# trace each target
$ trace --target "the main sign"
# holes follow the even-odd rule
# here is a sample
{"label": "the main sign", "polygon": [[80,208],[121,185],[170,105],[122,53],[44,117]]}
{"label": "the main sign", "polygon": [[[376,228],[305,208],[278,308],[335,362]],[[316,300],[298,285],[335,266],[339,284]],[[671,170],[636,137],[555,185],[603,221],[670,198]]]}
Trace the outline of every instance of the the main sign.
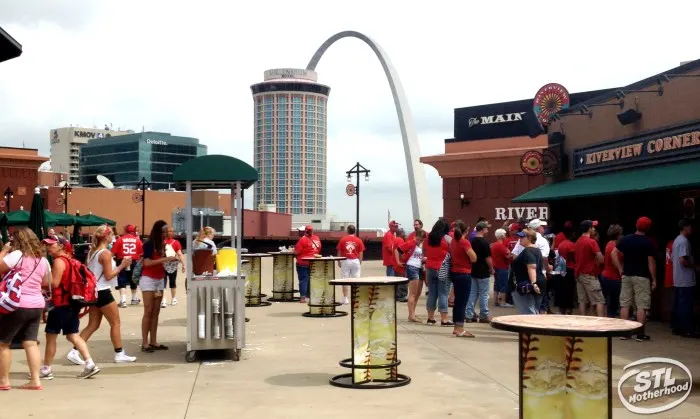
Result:
{"label": "the main sign", "polygon": [[690,159],[700,155],[700,122],[650,134],[631,137],[590,147],[575,150],[573,163],[574,175],[579,175],[611,171],[631,166],[657,164]]}
{"label": "the main sign", "polygon": [[457,141],[515,137],[531,135],[536,128],[537,122],[531,106],[531,100],[518,101],[454,109],[454,136]]}

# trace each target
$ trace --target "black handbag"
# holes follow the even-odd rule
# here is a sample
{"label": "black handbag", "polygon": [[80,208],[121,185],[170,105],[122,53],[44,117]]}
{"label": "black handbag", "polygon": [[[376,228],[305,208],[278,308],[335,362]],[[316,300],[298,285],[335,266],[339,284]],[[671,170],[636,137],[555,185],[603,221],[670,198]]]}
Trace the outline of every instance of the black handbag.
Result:
{"label": "black handbag", "polygon": [[517,284],[516,289],[519,295],[524,295],[533,294],[535,293],[533,285],[531,282],[527,281],[528,282],[522,282]]}

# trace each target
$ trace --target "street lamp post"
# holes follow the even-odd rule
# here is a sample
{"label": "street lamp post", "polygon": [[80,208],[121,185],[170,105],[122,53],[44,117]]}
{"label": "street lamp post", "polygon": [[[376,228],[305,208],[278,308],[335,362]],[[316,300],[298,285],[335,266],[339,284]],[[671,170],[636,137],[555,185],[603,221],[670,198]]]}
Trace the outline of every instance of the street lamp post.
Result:
{"label": "street lamp post", "polygon": [[14,197],[13,193],[10,187],[6,187],[8,188],[4,191],[4,196],[6,203],[6,210],[8,213],[11,211],[10,204],[11,206],[11,201]]}
{"label": "street lamp post", "polygon": [[360,228],[359,224],[360,214],[360,193],[359,191],[360,175],[363,174],[365,175],[365,180],[368,181],[369,177],[370,170],[367,169],[358,162],[357,161],[356,165],[346,172],[348,181],[349,183],[352,179],[351,175],[354,174],[356,175],[356,183],[355,187],[356,203],[356,225],[355,225],[358,238],[360,235]]}
{"label": "street lamp post", "polygon": [[60,190],[61,190],[61,194],[63,202],[64,209],[64,213],[68,214],[68,196],[72,194],[72,188],[67,181]]}
{"label": "street lamp post", "polygon": [[150,183],[144,176],[137,184],[137,189],[141,191],[142,213],[142,234],[145,234],[146,230],[145,221],[145,199],[146,193],[145,195],[146,190],[150,190]]}

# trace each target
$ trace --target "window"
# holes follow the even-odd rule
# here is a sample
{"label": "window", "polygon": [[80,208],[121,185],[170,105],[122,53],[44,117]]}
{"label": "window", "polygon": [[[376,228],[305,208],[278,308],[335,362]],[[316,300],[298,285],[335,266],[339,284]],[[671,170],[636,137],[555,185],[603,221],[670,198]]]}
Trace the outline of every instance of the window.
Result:
{"label": "window", "polygon": [[300,117],[294,117],[292,122],[293,122],[295,129],[296,129],[298,125],[300,125],[302,121]]}
{"label": "window", "polygon": [[[293,95],[293,100],[292,100],[294,104],[301,104],[302,100],[302,97],[297,95],[295,95],[294,97]],[[298,106],[300,107],[301,105],[295,105],[295,108],[296,110],[296,106]]]}

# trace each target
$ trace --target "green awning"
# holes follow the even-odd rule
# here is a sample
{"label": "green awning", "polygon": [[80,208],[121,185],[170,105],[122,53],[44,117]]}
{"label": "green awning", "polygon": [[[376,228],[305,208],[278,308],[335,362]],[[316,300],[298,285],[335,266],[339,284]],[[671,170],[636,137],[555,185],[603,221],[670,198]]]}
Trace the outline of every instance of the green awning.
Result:
{"label": "green awning", "polygon": [[648,168],[641,168],[634,170],[583,177],[561,182],[546,184],[517,197],[511,200],[516,203],[544,202],[577,198],[652,191],[670,188],[677,189],[700,187],[700,161],[695,161]]}
{"label": "green awning", "polygon": [[247,189],[253,184],[258,181],[259,176],[258,171],[247,163],[234,157],[222,155],[208,155],[195,158],[188,161],[177,167],[173,173],[173,179],[176,184],[177,189],[184,190],[186,182],[192,182],[192,189],[226,189],[230,188],[232,183],[241,181],[243,189]]}

